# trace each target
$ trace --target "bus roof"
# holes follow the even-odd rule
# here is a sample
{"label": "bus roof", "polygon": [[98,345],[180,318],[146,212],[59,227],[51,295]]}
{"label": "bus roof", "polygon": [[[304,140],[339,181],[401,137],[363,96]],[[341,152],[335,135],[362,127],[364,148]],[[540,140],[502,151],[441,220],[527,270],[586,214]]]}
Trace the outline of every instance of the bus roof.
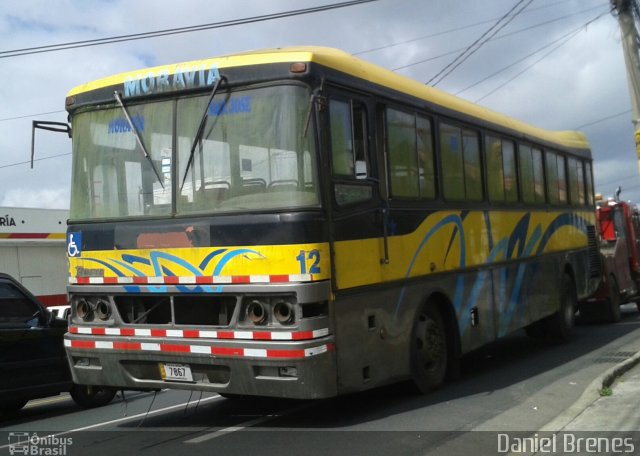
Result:
{"label": "bus roof", "polygon": [[322,47],[301,46],[251,51],[213,58],[160,66],[122,73],[94,81],[75,87],[68,93],[69,97],[99,89],[122,84],[129,80],[136,78],[140,79],[145,74],[163,74],[174,75],[185,68],[214,67],[219,69],[266,64],[293,62],[313,62],[347,74],[406,94],[463,114],[552,143],[571,148],[582,149],[589,149],[588,141],[583,133],[575,131],[549,131],[536,127],[483,107],[365,61],[337,49]]}

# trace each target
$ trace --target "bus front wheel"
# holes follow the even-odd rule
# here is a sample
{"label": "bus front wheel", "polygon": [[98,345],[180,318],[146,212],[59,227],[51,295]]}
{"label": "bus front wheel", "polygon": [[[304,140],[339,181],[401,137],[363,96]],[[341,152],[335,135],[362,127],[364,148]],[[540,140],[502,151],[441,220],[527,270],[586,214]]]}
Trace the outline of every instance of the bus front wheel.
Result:
{"label": "bus front wheel", "polygon": [[416,317],[412,334],[411,349],[412,378],[417,388],[421,393],[425,394],[435,389],[443,383],[446,374],[448,362],[448,351],[446,327],[441,312],[436,306],[427,304],[421,308]]}

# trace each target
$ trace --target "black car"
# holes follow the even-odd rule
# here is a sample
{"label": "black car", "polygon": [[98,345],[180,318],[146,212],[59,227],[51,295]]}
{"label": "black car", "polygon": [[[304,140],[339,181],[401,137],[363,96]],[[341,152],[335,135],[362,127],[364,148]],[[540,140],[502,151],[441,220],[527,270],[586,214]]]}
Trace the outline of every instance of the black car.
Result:
{"label": "black car", "polygon": [[116,391],[110,388],[78,385],[73,384],[64,347],[63,336],[67,330],[67,321],[56,317],[51,313],[25,288],[9,275],[0,273],[0,413],[14,412],[22,408],[29,400],[58,394],[62,392],[69,392],[76,403],[84,407],[95,407],[107,404],[113,399]]}

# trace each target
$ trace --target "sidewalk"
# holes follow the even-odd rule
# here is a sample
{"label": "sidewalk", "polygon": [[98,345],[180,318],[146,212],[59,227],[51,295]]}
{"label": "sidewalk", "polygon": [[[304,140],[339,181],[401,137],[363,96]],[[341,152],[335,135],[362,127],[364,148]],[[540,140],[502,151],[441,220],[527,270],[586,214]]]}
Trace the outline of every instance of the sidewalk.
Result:
{"label": "sidewalk", "polygon": [[[601,431],[599,432],[614,431],[622,432],[629,431],[640,431],[640,351],[632,357],[612,368],[599,378],[592,382],[578,401],[563,414],[546,425],[541,431],[556,432]],[[603,396],[599,392],[609,387],[612,394]]]}
{"label": "sidewalk", "polygon": [[597,399],[563,429],[565,431],[640,431],[640,366],[636,366],[614,382],[611,387],[612,391],[612,396],[603,396]]}

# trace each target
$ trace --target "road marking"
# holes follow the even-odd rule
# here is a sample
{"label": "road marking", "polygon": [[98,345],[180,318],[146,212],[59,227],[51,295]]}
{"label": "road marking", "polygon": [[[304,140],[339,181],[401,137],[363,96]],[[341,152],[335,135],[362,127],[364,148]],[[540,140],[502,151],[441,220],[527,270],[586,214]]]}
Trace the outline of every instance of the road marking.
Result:
{"label": "road marking", "polygon": [[61,402],[66,402],[71,400],[71,398],[68,394],[66,395],[62,395],[56,396],[49,398],[32,400],[28,402],[28,404],[24,407],[25,409],[30,408],[36,407],[42,405]]}
{"label": "road marking", "polygon": [[[46,437],[56,437],[88,430],[117,423],[129,421],[161,413],[175,409],[187,407],[191,405],[199,404],[221,398],[220,394],[206,398],[187,402],[170,406],[155,410],[130,416],[112,420],[83,427],[60,432],[47,435]],[[12,445],[0,446],[0,449],[7,448]]]}
{"label": "road marking", "polygon": [[294,407],[290,408],[278,413],[266,415],[241,423],[238,425],[217,430],[185,441],[184,443],[196,444],[217,438],[258,425],[270,420],[288,415],[302,410],[311,407],[314,403],[307,403]]}

